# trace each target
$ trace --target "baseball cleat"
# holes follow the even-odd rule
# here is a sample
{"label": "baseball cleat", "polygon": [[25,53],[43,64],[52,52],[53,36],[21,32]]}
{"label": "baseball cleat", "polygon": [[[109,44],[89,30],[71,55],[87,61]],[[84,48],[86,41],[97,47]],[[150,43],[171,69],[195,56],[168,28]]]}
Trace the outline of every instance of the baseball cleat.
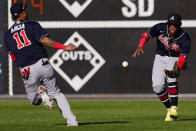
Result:
{"label": "baseball cleat", "polygon": [[171,115],[170,112],[171,108],[167,109],[167,114],[165,120],[167,122],[168,122],[175,120],[171,117],[169,116]]}
{"label": "baseball cleat", "polygon": [[70,126],[68,127],[73,126],[78,126],[78,121],[76,120],[72,121],[74,120],[67,120],[67,126]]}
{"label": "baseball cleat", "polygon": [[42,86],[41,85],[38,89],[38,93],[39,93],[45,106],[49,109],[52,109],[54,107],[52,98],[49,97],[46,91],[46,88]]}
{"label": "baseball cleat", "polygon": [[174,119],[177,119],[178,115],[178,107],[176,106],[171,106],[170,111],[170,117]]}

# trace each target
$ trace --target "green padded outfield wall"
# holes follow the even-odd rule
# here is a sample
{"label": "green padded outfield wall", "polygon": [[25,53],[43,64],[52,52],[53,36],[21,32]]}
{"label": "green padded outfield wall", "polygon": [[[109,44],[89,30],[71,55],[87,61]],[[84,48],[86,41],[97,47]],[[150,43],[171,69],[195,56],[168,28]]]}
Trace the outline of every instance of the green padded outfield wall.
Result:
{"label": "green padded outfield wall", "polygon": [[[188,32],[192,39],[192,46],[189,59],[187,60],[191,63],[190,69],[186,72],[182,72],[179,81],[179,91],[182,93],[196,93],[196,48],[195,44],[196,38],[196,1],[194,0],[14,0],[10,2],[22,1],[28,6],[29,19],[37,21],[42,25],[54,40],[63,43],[72,43],[78,45],[78,49],[74,52],[58,51],[54,49],[47,48],[50,61],[56,72],[58,84],[64,93],[71,94],[81,94],[126,93],[153,93],[151,85],[152,84],[151,77],[152,66],[154,58],[154,53],[156,46],[155,40],[150,40],[145,47],[145,54],[134,60],[130,57],[136,48],[142,33],[148,30],[149,27],[159,22],[166,21],[168,13],[177,12],[181,14],[183,18],[183,24],[184,30]],[[10,69],[7,55],[4,46],[3,48],[4,60],[3,64],[5,80],[4,85],[4,89],[5,93],[8,93],[8,87],[12,84],[14,94],[21,94],[25,93],[21,78],[17,68],[15,65]],[[8,14],[8,8],[10,7],[9,0],[3,0],[3,24],[3,32],[5,32],[12,22]],[[126,68],[122,68],[121,62],[125,60],[129,61],[129,66]]]}

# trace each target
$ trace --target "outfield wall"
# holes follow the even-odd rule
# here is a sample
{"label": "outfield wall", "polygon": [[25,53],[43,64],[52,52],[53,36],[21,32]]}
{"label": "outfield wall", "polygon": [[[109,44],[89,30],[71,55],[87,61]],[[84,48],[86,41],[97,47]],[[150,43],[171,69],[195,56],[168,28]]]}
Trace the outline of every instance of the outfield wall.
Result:
{"label": "outfield wall", "polygon": [[3,65],[2,63],[3,61],[2,52],[3,50],[2,48],[3,44],[2,46],[3,42],[3,32],[2,27],[3,23],[2,18],[3,20],[2,14],[3,10],[2,6],[3,7],[2,1],[0,1],[0,94],[4,93],[3,82],[3,72],[2,74],[3,68],[2,70]]}
{"label": "outfield wall", "polygon": [[[47,48],[51,64],[52,64],[55,70],[58,84],[64,93],[69,94],[81,94],[126,93],[152,93],[151,83],[151,73],[154,56],[154,51],[156,47],[155,40],[150,40],[148,44],[145,47],[145,54],[139,57],[135,60],[131,59],[131,55],[136,48],[140,38],[141,34],[154,24],[167,20],[167,14],[171,12],[177,12],[181,14],[183,18],[183,27],[190,35],[192,39],[192,46],[189,59],[188,60],[191,64],[190,70],[186,72],[182,72],[179,81],[180,92],[187,93],[196,93],[196,88],[195,87],[196,83],[195,79],[196,75],[196,64],[194,59],[195,53],[195,40],[194,36],[196,32],[196,18],[195,9],[196,1],[192,0],[139,0],[54,0],[14,0],[12,2],[21,1],[28,5],[29,18],[40,22],[53,39],[65,44],[72,43],[77,45],[78,49],[74,52],[68,52]],[[4,63],[3,61],[4,75],[4,93],[15,94],[24,94],[24,86],[17,68],[6,54],[5,47],[3,47]],[[13,22],[8,14],[8,10],[10,6],[11,0],[3,1],[3,32],[14,23]],[[128,68],[122,68],[121,64],[126,59],[129,63]]]}

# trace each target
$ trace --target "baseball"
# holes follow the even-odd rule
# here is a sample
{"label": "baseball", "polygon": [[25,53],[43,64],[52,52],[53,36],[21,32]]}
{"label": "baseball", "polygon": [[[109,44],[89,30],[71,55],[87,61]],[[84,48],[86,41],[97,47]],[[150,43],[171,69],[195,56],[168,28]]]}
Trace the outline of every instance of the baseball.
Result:
{"label": "baseball", "polygon": [[122,64],[123,67],[127,67],[128,66],[128,62],[127,61],[123,61]]}

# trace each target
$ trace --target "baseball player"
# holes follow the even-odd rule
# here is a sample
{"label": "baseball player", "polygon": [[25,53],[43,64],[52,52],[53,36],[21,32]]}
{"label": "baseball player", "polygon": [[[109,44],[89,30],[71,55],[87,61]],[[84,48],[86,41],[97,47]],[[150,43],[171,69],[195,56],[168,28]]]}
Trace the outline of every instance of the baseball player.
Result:
{"label": "baseball player", "polygon": [[[153,91],[157,94],[159,98],[163,103],[167,109],[167,114],[165,120],[166,121],[172,121],[177,118],[178,114],[178,89],[177,78],[179,75],[180,70],[185,69],[186,69],[186,60],[188,56],[190,50],[191,44],[191,40],[187,32],[184,32],[182,28],[181,27],[181,17],[179,14],[175,13],[170,13],[168,16],[168,21],[165,23],[159,23],[151,27],[148,31],[143,33],[139,43],[138,47],[135,51],[132,56],[134,58],[138,55],[144,53],[143,47],[150,38],[152,38],[156,37],[157,41],[157,47],[155,53],[156,53],[153,66],[152,73],[152,83]],[[165,85],[165,80],[166,80],[168,84],[168,88],[165,88],[164,83]]]}
{"label": "baseball player", "polygon": [[51,65],[48,60],[46,51],[43,45],[45,45],[56,49],[69,50],[75,50],[76,47],[74,45],[70,44],[66,46],[59,43],[51,39],[46,31],[41,27],[39,23],[31,21],[27,21],[27,15],[26,6],[20,3],[16,3],[11,6],[10,10],[15,24],[6,32],[5,39],[6,47],[9,54],[14,62],[16,63],[20,70],[24,83],[28,99],[30,100],[31,104],[35,105],[39,105],[43,101],[44,105],[48,107],[49,109],[53,108],[53,99],[55,100],[63,116],[63,117],[67,119],[67,126],[77,126],[78,122],[75,116],[72,112],[68,102],[64,95],[60,91],[57,85],[55,76],[54,75],[54,71]]}

